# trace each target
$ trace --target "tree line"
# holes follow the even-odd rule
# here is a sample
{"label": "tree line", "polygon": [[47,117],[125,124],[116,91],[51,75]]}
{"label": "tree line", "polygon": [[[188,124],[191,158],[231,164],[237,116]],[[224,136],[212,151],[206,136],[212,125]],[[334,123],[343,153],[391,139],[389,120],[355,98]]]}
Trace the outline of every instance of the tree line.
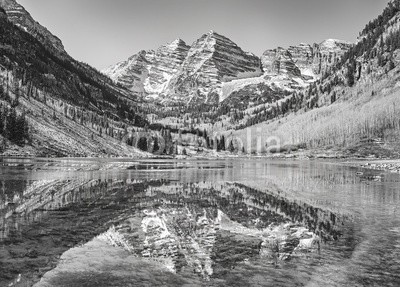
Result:
{"label": "tree line", "polygon": [[[22,146],[28,141],[30,141],[29,130],[29,126],[24,113],[18,113],[15,107],[19,104],[16,102],[11,100],[4,92],[3,88],[0,85],[0,100],[3,100],[6,104],[0,103],[0,135],[4,138],[15,144]],[[0,150],[3,151],[6,144],[4,140],[1,143]],[[7,103],[10,101],[12,103]]]}

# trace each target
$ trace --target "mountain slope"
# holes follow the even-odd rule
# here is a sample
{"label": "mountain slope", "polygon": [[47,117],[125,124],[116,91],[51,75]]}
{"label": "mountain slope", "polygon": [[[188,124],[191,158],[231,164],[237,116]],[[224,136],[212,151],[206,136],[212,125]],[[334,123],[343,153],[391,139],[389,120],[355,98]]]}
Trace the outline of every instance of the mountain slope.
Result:
{"label": "mountain slope", "polygon": [[[92,68],[76,61],[67,55],[60,56],[55,47],[45,45],[51,43],[53,39],[39,40],[33,32],[28,33],[24,27],[14,24],[15,18],[13,14],[0,9],[0,114],[7,117],[13,113],[24,116],[28,122],[29,132],[29,138],[24,143],[30,147],[24,150],[30,155],[73,155],[80,156],[108,154],[119,155],[126,155],[143,154],[136,149],[125,145],[121,140],[127,132],[127,126],[144,126],[146,122],[141,113],[137,111],[137,105],[130,94],[126,91],[113,85],[111,81]],[[0,140],[0,152],[21,153],[21,148],[16,146],[10,139],[10,127],[1,133]],[[22,14],[18,21],[23,22],[26,16],[26,23],[31,23],[30,14]],[[4,118],[0,118],[1,127],[8,122]],[[2,2],[8,5],[13,1]]]}
{"label": "mountain slope", "polygon": [[66,54],[64,47],[60,39],[54,35],[44,27],[34,20],[28,12],[19,4],[13,0],[0,0],[0,6],[4,9],[7,14],[9,20],[25,31],[32,35],[42,43],[46,46],[52,48],[60,54]]}
{"label": "mountain slope", "polygon": [[189,48],[183,40],[178,39],[170,43],[162,46],[155,51],[141,51],[137,54],[130,57],[127,61],[123,61],[104,70],[103,73],[107,75],[116,82],[123,85],[133,92],[149,95],[159,95],[164,92],[165,88],[169,83],[170,79],[177,73],[186,57],[189,50]]}
{"label": "mountain slope", "polygon": [[[370,22],[360,34],[359,41],[348,50],[317,82],[304,91],[298,103],[300,107],[290,107],[286,114],[279,114],[248,129],[253,131],[261,130],[263,134],[276,137],[285,151],[289,147],[328,150],[331,154],[381,157],[400,156],[399,134],[400,130],[400,112],[398,102],[400,65],[400,24],[400,1],[391,1],[388,6],[378,18]],[[266,145],[267,137],[259,140],[263,143],[258,148],[254,137],[250,142],[246,136],[249,132],[246,128],[234,133],[243,140],[250,151],[264,152],[271,148]],[[331,43],[327,42],[324,47],[331,47]]]}
{"label": "mountain slope", "polygon": [[103,71],[103,73],[107,74],[111,79],[120,84],[124,86],[133,92],[140,93],[144,93],[144,81],[148,75],[147,67],[150,63],[146,51],[142,51],[137,54],[131,57],[126,61],[121,62]]}
{"label": "mountain slope", "polygon": [[151,61],[152,65],[149,68],[149,77],[146,79],[144,84],[147,92],[151,95],[156,95],[162,93],[165,89],[172,77],[178,72],[188,53],[190,47],[186,45],[184,41],[180,39],[176,39],[176,40],[166,45],[160,47],[155,53]]}

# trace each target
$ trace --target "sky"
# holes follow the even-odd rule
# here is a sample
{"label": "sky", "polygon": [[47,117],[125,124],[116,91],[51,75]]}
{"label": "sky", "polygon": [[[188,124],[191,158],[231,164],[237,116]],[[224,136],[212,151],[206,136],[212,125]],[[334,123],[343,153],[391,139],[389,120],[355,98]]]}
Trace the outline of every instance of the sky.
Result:
{"label": "sky", "polygon": [[341,39],[354,42],[360,32],[370,20],[375,19],[383,10],[390,0],[111,0],[17,0],[39,22],[62,40],[67,52],[76,59],[90,64],[98,69],[102,69],[126,59],[141,50],[155,49],[180,37],[189,45],[202,35],[212,30],[229,38],[244,50],[260,56],[265,50],[275,48],[279,46],[284,47],[301,43],[318,43],[329,38]]}

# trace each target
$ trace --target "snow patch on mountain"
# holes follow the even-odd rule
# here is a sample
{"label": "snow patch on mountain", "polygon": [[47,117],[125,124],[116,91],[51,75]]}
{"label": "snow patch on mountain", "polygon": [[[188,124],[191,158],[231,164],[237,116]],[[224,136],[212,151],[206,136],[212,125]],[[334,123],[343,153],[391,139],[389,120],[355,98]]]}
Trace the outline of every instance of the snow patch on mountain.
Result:
{"label": "snow patch on mountain", "polygon": [[335,39],[328,39],[326,40],[325,40],[319,44],[319,47],[322,52],[335,53],[341,53],[343,50],[343,48],[347,47],[351,45],[352,44],[346,41]]}
{"label": "snow patch on mountain", "polygon": [[247,78],[235,80],[228,82],[222,83],[220,92],[220,96],[219,101],[222,102],[229,97],[232,93],[250,85],[254,85],[265,82],[264,76],[260,76],[260,77]]}

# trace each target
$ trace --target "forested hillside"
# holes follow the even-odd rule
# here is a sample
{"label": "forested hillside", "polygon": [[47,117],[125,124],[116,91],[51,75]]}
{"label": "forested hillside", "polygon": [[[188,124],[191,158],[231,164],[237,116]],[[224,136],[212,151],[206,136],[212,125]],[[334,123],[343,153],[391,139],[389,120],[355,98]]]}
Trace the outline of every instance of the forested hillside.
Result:
{"label": "forested hillside", "polygon": [[[380,16],[369,23],[361,33],[358,42],[347,51],[339,62],[335,65],[316,82],[302,92],[291,95],[288,107],[274,117],[268,117],[253,121],[256,125],[251,127],[254,135],[257,129],[262,131],[263,142],[261,151],[268,151],[269,147],[265,142],[270,135],[279,138],[285,152],[289,148],[296,150],[300,147],[311,149],[324,149],[340,154],[383,157],[400,155],[400,108],[398,103],[400,92],[398,82],[400,78],[400,28],[400,1],[392,1]],[[247,130],[240,130],[234,133],[245,141]],[[256,153],[257,147],[256,141],[253,137],[253,142],[245,146],[251,146],[251,151]],[[258,112],[258,115],[269,114],[267,110]]]}
{"label": "forested hillside", "polygon": [[0,8],[0,150],[9,154],[19,154],[48,156],[52,155],[61,156],[73,155],[77,156],[100,155],[134,155],[141,154],[138,149],[131,147],[126,143],[128,135],[144,129],[147,124],[146,116],[141,112],[134,96],[124,90],[113,85],[109,79],[92,68],[76,61],[68,56],[61,57],[43,44],[30,34],[24,31],[8,20],[7,15],[4,10]]}

